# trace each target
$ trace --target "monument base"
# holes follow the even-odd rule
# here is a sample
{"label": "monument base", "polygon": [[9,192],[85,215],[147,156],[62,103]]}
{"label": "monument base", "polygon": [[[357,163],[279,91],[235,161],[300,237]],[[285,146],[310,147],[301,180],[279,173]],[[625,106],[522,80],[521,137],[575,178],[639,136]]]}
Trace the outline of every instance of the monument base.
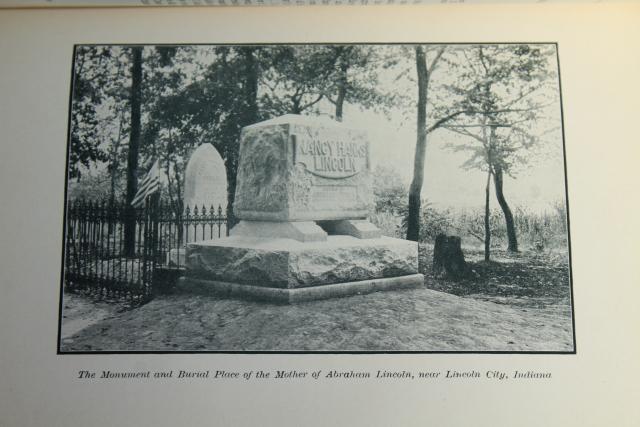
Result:
{"label": "monument base", "polygon": [[289,238],[255,238],[239,235],[233,235],[226,238],[188,244],[186,258],[186,274],[177,287],[185,290],[255,298],[290,303],[386,290],[420,286],[424,284],[423,276],[418,273],[418,258],[417,243],[388,237],[364,239],[341,235],[328,236],[326,241],[302,242]]}
{"label": "monument base", "polygon": [[178,286],[180,290],[200,294],[206,294],[228,297],[237,297],[288,304],[317,300],[364,294],[381,291],[417,288],[424,285],[424,276],[420,274],[413,275],[331,284],[305,288],[289,289],[272,288],[243,284],[206,280],[184,277],[180,278]]}

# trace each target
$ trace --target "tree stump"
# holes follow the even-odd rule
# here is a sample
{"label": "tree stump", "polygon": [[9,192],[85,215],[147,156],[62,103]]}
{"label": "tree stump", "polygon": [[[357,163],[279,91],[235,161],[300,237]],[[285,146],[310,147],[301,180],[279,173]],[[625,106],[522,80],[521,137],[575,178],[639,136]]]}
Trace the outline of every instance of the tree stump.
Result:
{"label": "tree stump", "polygon": [[461,238],[456,236],[448,236],[441,234],[436,237],[434,249],[433,262],[433,273],[435,277],[440,278],[448,277],[455,280],[462,279],[468,276],[469,272],[469,267],[468,267],[461,249]]}

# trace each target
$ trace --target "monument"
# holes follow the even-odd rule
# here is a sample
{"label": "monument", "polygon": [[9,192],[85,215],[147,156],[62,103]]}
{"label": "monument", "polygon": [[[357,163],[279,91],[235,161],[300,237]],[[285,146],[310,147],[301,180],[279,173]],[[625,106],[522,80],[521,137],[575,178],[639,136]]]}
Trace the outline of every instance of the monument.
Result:
{"label": "monument", "polygon": [[382,236],[379,230],[366,219],[373,202],[368,140],[366,133],[334,121],[295,115],[287,115],[245,127],[241,132],[240,151],[234,212],[239,221],[227,238],[187,244],[186,274],[181,280],[181,288],[264,299],[289,303],[385,290],[422,286],[425,280],[418,272],[418,251],[416,242]]}

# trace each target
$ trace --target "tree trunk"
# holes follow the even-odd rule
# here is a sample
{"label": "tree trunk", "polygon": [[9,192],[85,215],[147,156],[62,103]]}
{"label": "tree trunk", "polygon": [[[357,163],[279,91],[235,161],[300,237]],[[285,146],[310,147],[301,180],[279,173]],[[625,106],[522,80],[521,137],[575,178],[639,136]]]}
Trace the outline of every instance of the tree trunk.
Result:
{"label": "tree trunk", "polygon": [[490,243],[491,239],[490,224],[490,191],[491,173],[491,169],[487,174],[487,179],[485,191],[485,216],[484,220],[485,236],[484,243],[485,241],[485,249],[484,258],[487,263],[490,259]]}
{"label": "tree trunk", "polygon": [[500,167],[496,167],[494,181],[497,200],[503,212],[505,218],[508,240],[508,251],[513,252],[518,252],[518,246],[513,215],[504,196],[503,189],[503,172]]}
{"label": "tree trunk", "polygon": [[335,116],[336,120],[342,122],[343,116],[343,107],[346,96],[347,88],[347,75],[348,65],[346,60],[342,59],[340,66],[340,76],[338,84],[338,92],[335,105]]}
{"label": "tree trunk", "polygon": [[433,272],[434,276],[439,278],[444,277],[455,279],[461,279],[469,276],[469,269],[466,263],[461,247],[461,241],[460,237],[454,236],[448,236],[441,234],[436,237],[434,248],[433,263]]}
{"label": "tree trunk", "polygon": [[426,122],[426,115],[428,80],[428,74],[426,62],[426,56],[422,46],[415,46],[416,58],[416,67],[418,79],[417,125],[417,136],[414,161],[414,171],[412,180],[409,191],[408,220],[407,218],[407,240],[418,241],[420,233],[420,216],[421,194],[424,177],[424,169],[426,150],[427,137]]}
{"label": "tree trunk", "polygon": [[123,126],[123,118],[120,113],[117,139],[113,141],[110,162],[110,191],[109,202],[112,207],[115,203],[116,197],[115,193],[115,189],[118,176],[118,153],[120,145],[122,140]]}
{"label": "tree trunk", "polygon": [[135,231],[136,226],[135,209],[131,204],[137,191],[137,176],[141,121],[141,103],[142,81],[142,46],[137,46],[132,48],[132,69],[131,67],[132,80],[130,101],[131,109],[131,121],[128,154],[127,165],[126,213],[125,219],[124,240],[124,251],[126,256],[133,256],[135,253]]}
{"label": "tree trunk", "polygon": [[116,196],[115,195],[115,191],[117,175],[117,170],[115,165],[115,161],[112,163],[112,167],[110,173],[110,184],[109,203],[112,207],[115,203]]}
{"label": "tree trunk", "polygon": [[259,119],[257,98],[258,94],[258,84],[260,72],[259,63],[255,56],[256,47],[240,47],[238,52],[242,55],[243,61],[243,75],[239,77],[242,83],[243,91],[244,106],[243,113],[238,122],[238,134],[234,135],[235,141],[229,141],[228,146],[231,147],[225,160],[228,188],[227,215],[227,233],[238,222],[233,213],[233,208],[235,197],[237,171],[239,156],[239,133],[242,127],[256,123]]}
{"label": "tree trunk", "polygon": [[246,107],[244,121],[247,123],[242,123],[243,126],[254,124],[258,119],[258,110],[257,99],[259,74],[258,63],[254,55],[256,48],[254,47],[246,47],[242,49],[245,62],[244,91],[244,95]]}

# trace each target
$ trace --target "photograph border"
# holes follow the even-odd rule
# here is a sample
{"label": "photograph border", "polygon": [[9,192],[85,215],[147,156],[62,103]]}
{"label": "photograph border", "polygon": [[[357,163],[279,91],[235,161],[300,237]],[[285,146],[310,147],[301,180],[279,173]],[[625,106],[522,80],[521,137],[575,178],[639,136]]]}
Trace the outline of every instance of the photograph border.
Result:
{"label": "photograph border", "polygon": [[[559,42],[511,42],[417,42],[277,42],[235,43],[121,43],[77,43],[73,45],[72,61],[70,73],[67,132],[63,211],[61,264],[56,351],[56,355],[99,355],[154,354],[266,354],[342,354],[363,355],[402,354],[510,354],[537,355],[577,355],[577,344],[575,318],[575,308],[570,216],[564,110],[559,46]],[[564,351],[478,351],[468,350],[456,351],[452,350],[398,351],[393,350],[385,351],[376,350],[370,351],[338,351],[260,350],[209,350],[195,351],[177,350],[173,351],[161,350],[129,350],[115,351],[107,350],[85,351],[65,351],[61,349],[62,325],[67,231],[69,168],[71,145],[71,127],[76,56],[77,48],[85,46],[114,46],[125,47],[140,46],[144,47],[153,46],[312,46],[314,45],[378,45],[382,46],[403,45],[408,46],[431,45],[554,45],[556,52],[556,62],[558,73],[558,83],[564,174],[567,238],[572,335],[572,350]]]}

